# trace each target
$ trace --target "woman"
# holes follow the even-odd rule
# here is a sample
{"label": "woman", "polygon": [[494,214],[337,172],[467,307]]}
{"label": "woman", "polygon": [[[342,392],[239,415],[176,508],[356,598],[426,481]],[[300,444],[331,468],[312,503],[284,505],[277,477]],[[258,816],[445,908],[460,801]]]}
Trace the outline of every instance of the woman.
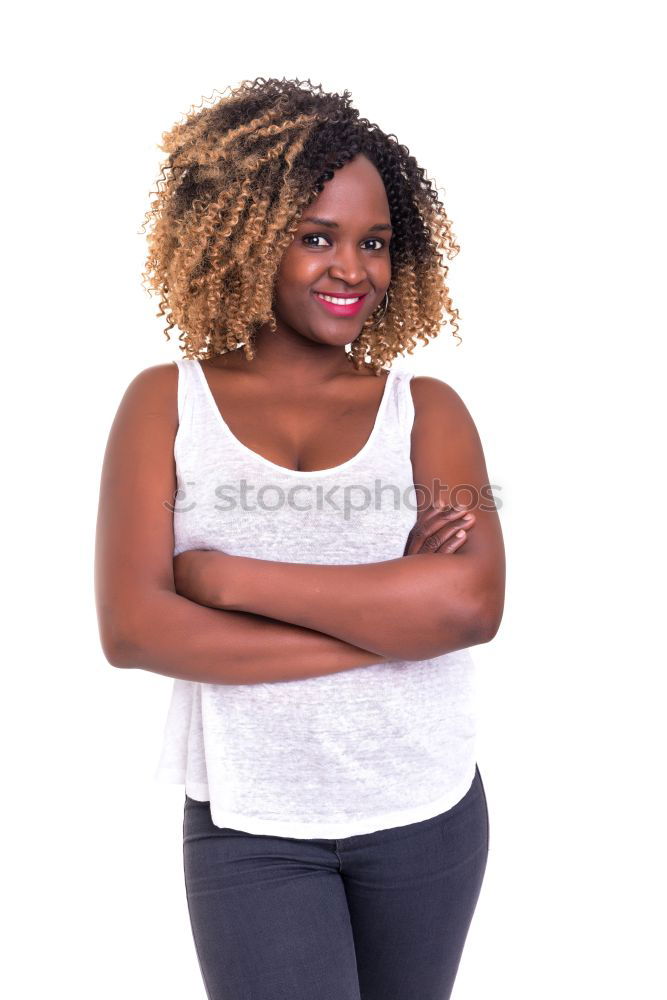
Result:
{"label": "woman", "polygon": [[485,795],[475,759],[472,646],[495,636],[503,613],[505,568],[502,535],[475,426],[459,395],[437,378],[415,376],[390,362],[439,332],[444,306],[456,327],[442,255],[458,252],[444,208],[408,150],[357,114],[348,98],[302,82],[259,78],[191,115],[163,136],[168,159],[151,213],[149,273],[170,329],[178,323],[185,358],[140,372],[126,390],[111,430],[102,473],[96,559],[96,594],[102,646],[110,664],[154,671],[175,679],[157,778],[185,785],[183,844],[186,894],[200,968],[209,999],[442,1000],[450,995],[485,871],[489,828]]}

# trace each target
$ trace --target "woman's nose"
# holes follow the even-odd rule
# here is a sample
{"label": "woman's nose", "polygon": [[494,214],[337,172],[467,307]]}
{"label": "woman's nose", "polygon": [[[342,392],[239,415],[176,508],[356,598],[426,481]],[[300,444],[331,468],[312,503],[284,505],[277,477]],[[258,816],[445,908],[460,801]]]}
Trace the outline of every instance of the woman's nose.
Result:
{"label": "woman's nose", "polygon": [[349,249],[340,248],[337,253],[335,259],[331,263],[329,269],[329,273],[332,278],[335,277],[351,286],[357,285],[365,279],[366,275],[366,270],[365,263],[355,248]]}

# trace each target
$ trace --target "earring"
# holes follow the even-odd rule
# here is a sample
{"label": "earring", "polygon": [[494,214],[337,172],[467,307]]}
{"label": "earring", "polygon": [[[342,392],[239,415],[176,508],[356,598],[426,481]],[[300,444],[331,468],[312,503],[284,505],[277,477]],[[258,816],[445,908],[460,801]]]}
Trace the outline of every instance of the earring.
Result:
{"label": "earring", "polygon": [[382,310],[376,318],[372,324],[371,329],[375,329],[380,325],[383,320],[387,310],[389,302],[388,296],[388,292],[386,290],[384,298],[379,308]]}

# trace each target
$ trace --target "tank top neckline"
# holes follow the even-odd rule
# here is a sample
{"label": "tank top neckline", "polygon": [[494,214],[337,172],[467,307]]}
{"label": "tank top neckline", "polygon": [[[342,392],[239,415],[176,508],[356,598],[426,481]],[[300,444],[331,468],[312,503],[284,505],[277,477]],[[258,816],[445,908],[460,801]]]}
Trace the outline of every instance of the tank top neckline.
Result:
{"label": "tank top neckline", "polygon": [[348,468],[365,456],[372,446],[379,432],[388,403],[390,388],[398,369],[391,367],[388,372],[383,392],[370,435],[360,450],[352,457],[339,465],[319,470],[294,470],[275,463],[251,449],[238,439],[224,419],[211,390],[199,360],[195,358],[193,361],[207,402],[218,424],[231,442],[237,449],[264,465],[285,475],[295,477],[313,477],[329,475]]}

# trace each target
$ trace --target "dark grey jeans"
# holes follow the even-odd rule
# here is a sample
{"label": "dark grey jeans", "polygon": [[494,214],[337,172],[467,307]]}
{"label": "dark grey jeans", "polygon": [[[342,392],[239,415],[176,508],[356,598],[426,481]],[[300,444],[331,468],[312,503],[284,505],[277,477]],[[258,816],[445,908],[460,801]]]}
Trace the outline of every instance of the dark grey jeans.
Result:
{"label": "dark grey jeans", "polygon": [[467,794],[448,811],[422,822],[336,840],[283,838],[216,827],[211,820],[209,804],[184,797],[183,851],[186,894],[197,956],[209,1000],[447,1000],[450,996],[486,869],[489,840],[488,808],[479,768]]}

